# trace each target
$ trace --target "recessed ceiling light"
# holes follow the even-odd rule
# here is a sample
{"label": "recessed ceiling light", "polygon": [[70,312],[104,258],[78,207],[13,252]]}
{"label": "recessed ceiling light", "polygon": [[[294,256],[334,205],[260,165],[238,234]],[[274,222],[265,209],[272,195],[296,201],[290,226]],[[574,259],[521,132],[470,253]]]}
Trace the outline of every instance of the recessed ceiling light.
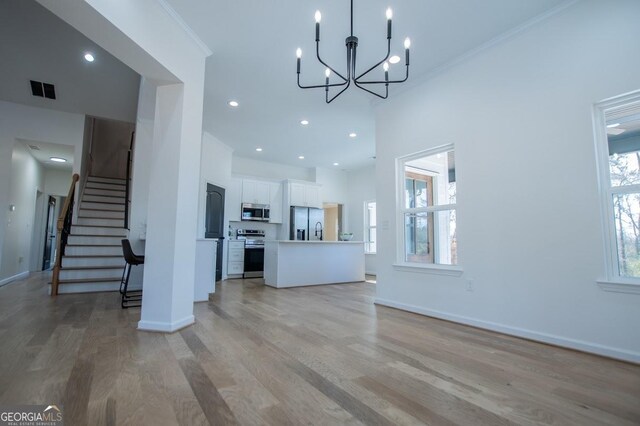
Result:
{"label": "recessed ceiling light", "polygon": [[305,126],[309,124],[309,121],[307,120],[301,120],[300,123],[301,125]]}
{"label": "recessed ceiling light", "polygon": [[257,152],[262,152],[263,150],[263,149],[259,147],[257,148],[256,149]]}
{"label": "recessed ceiling light", "polygon": [[615,123],[607,125],[607,128],[614,128],[620,126],[620,123]]}
{"label": "recessed ceiling light", "polygon": [[335,162],[334,161],[333,166],[339,166],[339,163]]}
{"label": "recessed ceiling light", "polygon": [[63,163],[67,162],[67,160],[63,158],[57,157],[50,157],[50,161],[55,162]]}
{"label": "recessed ceiling light", "polygon": [[297,157],[301,160],[303,160],[305,157],[301,155],[302,156]]}
{"label": "recessed ceiling light", "polygon": [[389,62],[392,64],[396,64],[400,62],[400,57],[398,55],[394,55],[389,58]]}
{"label": "recessed ceiling light", "polygon": [[87,62],[93,62],[95,59],[92,53],[85,53],[84,58]]}
{"label": "recessed ceiling light", "polygon": [[357,134],[354,132],[353,132],[349,134],[349,137],[353,138],[357,137]]}
{"label": "recessed ceiling light", "polygon": [[233,100],[228,102],[229,106],[234,107],[234,108],[239,106],[239,103],[237,101]]}

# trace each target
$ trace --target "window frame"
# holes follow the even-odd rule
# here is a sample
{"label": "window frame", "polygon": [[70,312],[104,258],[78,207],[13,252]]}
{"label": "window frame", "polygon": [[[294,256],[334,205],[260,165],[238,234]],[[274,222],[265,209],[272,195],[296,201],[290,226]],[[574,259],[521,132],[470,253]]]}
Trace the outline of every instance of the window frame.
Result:
{"label": "window frame", "polygon": [[640,91],[635,91],[630,93],[605,100],[593,105],[593,126],[596,155],[596,163],[602,225],[602,235],[605,254],[605,278],[595,280],[602,290],[629,293],[640,293],[640,277],[630,277],[622,276],[619,269],[618,248],[613,197],[617,195],[621,195],[640,192],[640,184],[636,184],[620,186],[612,186],[611,181],[609,161],[609,149],[606,122],[606,116],[607,112],[635,103],[640,103]]}
{"label": "window frame", "polygon": [[365,245],[365,254],[377,254],[377,242],[373,242],[376,243],[376,250],[370,251],[370,244],[371,242],[369,238],[370,236],[370,230],[374,227],[377,231],[377,223],[371,227],[370,220],[368,211],[369,207],[368,207],[371,203],[375,204],[376,212],[376,220],[377,218],[377,203],[375,199],[371,200],[364,200],[364,231],[365,239],[364,237]]}
{"label": "window frame", "polygon": [[[430,213],[437,213],[441,211],[456,211],[456,227],[458,227],[458,211],[457,206],[458,196],[456,193],[456,203],[452,204],[435,204],[437,196],[434,189],[434,206],[407,208],[405,202],[405,167],[406,163],[419,158],[435,155],[451,151],[455,152],[455,144],[449,143],[407,155],[396,158],[396,262],[393,266],[398,270],[417,272],[434,273],[444,275],[452,275],[457,276],[462,275],[463,271],[459,261],[456,265],[452,265],[433,263],[421,263],[407,262],[405,259],[405,214]],[[435,188],[438,175],[433,175],[433,186]],[[436,255],[435,251],[436,241],[434,241],[434,260]],[[438,237],[434,231],[434,240]],[[456,186],[458,180],[456,175]]]}

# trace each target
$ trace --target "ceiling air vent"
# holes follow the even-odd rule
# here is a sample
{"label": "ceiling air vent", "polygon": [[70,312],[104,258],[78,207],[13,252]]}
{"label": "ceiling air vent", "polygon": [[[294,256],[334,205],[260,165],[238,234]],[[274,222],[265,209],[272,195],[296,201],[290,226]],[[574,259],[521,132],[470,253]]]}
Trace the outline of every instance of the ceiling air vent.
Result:
{"label": "ceiling air vent", "polygon": [[55,88],[53,84],[38,82],[39,81],[30,80],[30,83],[33,96],[42,97],[50,99],[56,99]]}
{"label": "ceiling air vent", "polygon": [[28,145],[30,149],[38,151],[36,150],[40,150],[40,148],[38,146],[34,145]]}

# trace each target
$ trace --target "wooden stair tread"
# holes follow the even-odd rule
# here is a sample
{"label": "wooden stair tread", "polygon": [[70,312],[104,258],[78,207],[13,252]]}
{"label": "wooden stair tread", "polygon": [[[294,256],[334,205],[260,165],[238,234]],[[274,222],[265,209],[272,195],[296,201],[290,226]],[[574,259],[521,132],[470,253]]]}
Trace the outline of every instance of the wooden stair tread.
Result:
{"label": "wooden stair tread", "polygon": [[121,244],[71,244],[67,243],[66,247],[121,247]]}
{"label": "wooden stair tread", "polygon": [[[114,235],[94,234],[76,234],[70,233],[69,236],[73,236],[92,237],[105,237],[114,238],[121,237],[121,235]],[[73,226],[78,226],[76,225],[75,225]]]}
{"label": "wooden stair tread", "polygon": [[[63,279],[59,280],[59,284],[78,284],[96,282],[113,282],[118,283],[121,281],[121,277],[115,277],[111,278],[93,278],[71,279]],[[51,284],[51,282],[48,283]]]}
{"label": "wooden stair tread", "polygon": [[122,270],[124,266],[125,265],[121,265],[119,266],[80,266],[68,267],[62,266],[60,269],[61,272],[67,270],[67,271],[72,270],[91,270],[112,269],[118,269]]}
{"label": "wooden stair tread", "polygon": [[123,256],[121,255],[64,255],[63,258],[123,258]]}
{"label": "wooden stair tread", "polygon": [[[103,204],[114,205],[123,205],[126,203],[122,202],[124,203],[106,202],[102,201],[84,200],[84,199],[80,202],[85,203]],[[123,199],[125,198],[123,197],[122,197]],[[116,197],[111,197],[114,198]]]}
{"label": "wooden stair tread", "polygon": [[72,226],[79,227],[85,227],[102,228],[124,229],[124,228],[120,226],[106,225],[88,225],[72,224]]}

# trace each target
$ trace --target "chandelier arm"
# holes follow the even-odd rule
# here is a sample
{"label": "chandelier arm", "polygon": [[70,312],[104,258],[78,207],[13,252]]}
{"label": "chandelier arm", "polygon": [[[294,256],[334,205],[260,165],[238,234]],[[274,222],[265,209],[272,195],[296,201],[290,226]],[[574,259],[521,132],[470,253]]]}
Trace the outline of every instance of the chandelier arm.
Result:
{"label": "chandelier arm", "polygon": [[337,83],[329,84],[328,86],[325,84],[319,85],[305,86],[300,84],[300,75],[298,74],[297,82],[299,88],[304,89],[324,88],[327,87],[338,87],[346,85],[347,83],[346,81],[342,83]]}
{"label": "chandelier arm", "polygon": [[385,95],[383,96],[377,93],[366,88],[361,86],[359,83],[354,81],[355,86],[365,91],[378,97],[382,99],[387,99],[388,95],[388,86],[385,87]]}
{"label": "chandelier arm", "polygon": [[358,86],[359,85],[376,84],[394,84],[403,83],[407,81],[409,76],[409,66],[407,66],[406,69],[406,74],[405,78],[401,80],[385,81],[362,81],[364,82],[357,81]]}
{"label": "chandelier arm", "polygon": [[348,84],[347,82],[346,88],[345,86],[343,89],[330,99],[328,97],[328,90],[326,93],[326,103],[328,104],[330,103],[339,96],[345,91],[349,88],[350,84],[350,79]]}
{"label": "chandelier arm", "polygon": [[323,61],[320,56],[319,51],[319,42],[316,42],[316,56],[320,63],[329,69],[346,83],[349,80],[343,76],[330,66]]}
{"label": "chandelier arm", "polygon": [[391,39],[388,39],[388,50],[386,55],[384,59],[374,65],[366,71],[353,79],[356,83],[361,78],[370,72],[377,67],[384,63],[389,58],[390,54],[390,47]]}

